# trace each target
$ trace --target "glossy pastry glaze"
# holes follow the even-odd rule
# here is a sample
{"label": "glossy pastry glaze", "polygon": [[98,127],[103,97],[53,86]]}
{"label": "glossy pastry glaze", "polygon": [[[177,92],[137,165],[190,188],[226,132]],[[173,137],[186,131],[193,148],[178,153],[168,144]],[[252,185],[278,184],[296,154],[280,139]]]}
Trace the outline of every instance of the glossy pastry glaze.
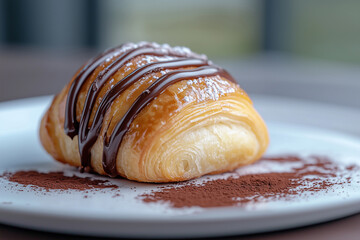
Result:
{"label": "glossy pastry glaze", "polygon": [[[179,181],[203,175],[203,167],[197,163],[189,164],[189,159],[177,162],[180,173],[172,174],[162,172],[166,162],[153,159],[157,152],[168,152],[168,150],[161,151],[162,147],[172,145],[174,151],[188,151],[184,149],[177,149],[178,136],[189,134],[189,141],[193,137],[195,147],[200,138],[196,129],[207,128],[213,132],[228,128],[241,118],[243,122],[239,126],[248,124],[246,132],[253,135],[248,141],[253,141],[253,149],[244,148],[244,157],[249,150],[251,156],[241,162],[230,164],[231,169],[259,158],[266,148],[268,140],[266,127],[254,109],[250,100],[227,72],[208,61],[205,56],[196,54],[185,48],[167,46],[144,42],[137,44],[126,44],[109,50],[90,61],[75,76],[73,80],[54,100],[52,106],[58,105],[57,113],[60,114],[55,124],[63,124],[63,134],[68,134],[67,141],[61,136],[59,141],[54,140],[61,131],[41,133],[43,145],[58,160],[86,168],[92,168],[98,173],[113,176],[120,175],[140,181]],[[74,158],[74,150],[67,155],[66,145],[74,145],[75,141],[80,155]],[[52,122],[48,115],[53,109],[51,107],[43,120],[44,129]],[[198,170],[196,174],[185,174],[191,164]],[[209,169],[204,173],[219,172],[229,168],[228,163],[225,168]],[[150,164],[154,165],[152,171],[147,172],[146,167]],[[130,164],[134,169],[130,173],[125,170]],[[51,141],[55,144],[43,144],[47,140]],[[165,156],[157,156],[161,160]],[[215,124],[221,124],[214,128]]]}

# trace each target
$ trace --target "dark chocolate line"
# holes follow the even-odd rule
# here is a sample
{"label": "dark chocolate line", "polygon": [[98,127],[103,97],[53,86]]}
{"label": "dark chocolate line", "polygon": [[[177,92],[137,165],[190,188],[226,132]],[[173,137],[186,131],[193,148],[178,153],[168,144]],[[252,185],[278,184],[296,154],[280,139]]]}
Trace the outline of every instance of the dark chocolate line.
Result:
{"label": "dark chocolate line", "polygon": [[[118,52],[125,49],[127,47],[129,48],[114,61],[116,61],[125,57],[130,52],[139,51],[144,48],[155,47],[155,45],[151,43],[145,43],[140,46],[136,47],[137,46],[130,43],[119,46],[108,50],[101,54],[97,57],[90,61],[82,70],[75,79],[72,84],[69,90],[66,105],[65,119],[64,128],[65,132],[68,136],[72,138],[78,134],[79,128],[79,123],[76,118],[76,105],[79,94],[81,89],[85,82],[91,75],[96,68],[107,59],[114,55]],[[109,68],[114,62],[111,64],[98,75],[103,75],[111,68]],[[90,88],[94,86],[92,84]]]}
{"label": "dark chocolate line", "polygon": [[166,69],[174,69],[190,67],[198,67],[208,65],[208,62],[201,59],[191,58],[183,58],[179,59],[150,63],[139,68],[114,85],[104,96],[96,111],[91,127],[88,127],[91,114],[91,110],[95,105],[97,98],[97,91],[89,91],[84,108],[88,111],[84,111],[81,118],[79,130],[79,148],[81,159],[82,168],[88,167],[90,164],[91,154],[90,152],[91,148],[96,141],[101,129],[102,123],[107,110],[115,99],[129,87],[146,75],[152,72],[157,72]]}
{"label": "dark chocolate line", "polygon": [[232,81],[234,81],[225,70],[222,69],[215,66],[205,66],[189,70],[179,70],[173,71],[164,75],[153,83],[152,85],[142,92],[122,118],[117,124],[110,137],[111,138],[104,138],[103,161],[103,167],[105,172],[110,176],[117,176],[116,163],[116,158],[123,139],[131,124],[138,114],[156,97],[169,86],[177,82],[184,80],[218,75],[226,78]]}
{"label": "dark chocolate line", "polygon": [[88,63],[75,78],[69,90],[67,98],[65,116],[64,130],[67,135],[72,138],[77,135],[79,126],[79,124],[76,120],[76,104],[79,92],[84,83],[97,67],[108,58],[109,58],[113,55],[115,55],[117,51],[121,49],[122,46],[118,46],[120,47],[113,48],[106,51],[95,58],[91,59]]}

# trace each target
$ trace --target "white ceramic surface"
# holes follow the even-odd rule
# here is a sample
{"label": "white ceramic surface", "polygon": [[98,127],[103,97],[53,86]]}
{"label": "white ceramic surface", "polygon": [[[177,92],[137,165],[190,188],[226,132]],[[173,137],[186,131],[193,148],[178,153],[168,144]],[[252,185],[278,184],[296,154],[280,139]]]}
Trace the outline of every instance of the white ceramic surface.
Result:
{"label": "white ceramic surface", "polygon": [[[262,203],[248,208],[240,207],[205,209],[198,208],[182,209],[173,209],[167,204],[144,204],[137,196],[163,185],[142,184],[120,179],[111,181],[120,186],[120,197],[113,197],[114,192],[110,190],[90,191],[88,198],[84,198],[84,194],[70,190],[65,192],[53,191],[43,194],[29,188],[25,191],[17,191],[18,186],[0,178],[0,222],[21,227],[57,232],[101,236],[136,237],[162,237],[167,238],[219,236],[252,233],[284,229],[313,224],[338,218],[360,212],[360,184],[356,182],[357,175],[355,180],[344,189],[336,188],[332,191],[316,193],[314,197],[309,197],[290,202],[276,202]],[[340,163],[360,165],[360,138],[335,131],[319,128],[318,126],[347,132],[351,131],[350,127],[360,121],[360,113],[355,110],[263,96],[253,96],[256,107],[268,123],[271,139],[271,144],[266,155],[291,154],[305,156],[313,154],[330,156]],[[0,104],[0,172],[33,169],[43,171],[62,170],[68,174],[79,174],[73,168],[56,163],[43,150],[38,139],[38,130],[39,120],[50,100],[49,96],[10,102]],[[239,171],[263,171],[256,165],[245,168]]]}

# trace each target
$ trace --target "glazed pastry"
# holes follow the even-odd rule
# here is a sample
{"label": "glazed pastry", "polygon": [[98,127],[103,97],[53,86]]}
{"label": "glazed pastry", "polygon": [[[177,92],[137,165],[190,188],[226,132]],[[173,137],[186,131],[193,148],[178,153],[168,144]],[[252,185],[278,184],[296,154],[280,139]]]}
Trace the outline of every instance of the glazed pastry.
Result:
{"label": "glazed pastry", "polygon": [[222,173],[256,161],[266,150],[268,143],[268,134],[265,124],[254,108],[251,101],[247,95],[226,71],[207,60],[206,56],[196,54],[183,47],[173,47],[152,43],[142,42],[137,44],[129,43],[109,50],[86,63],[75,75],[70,83],[56,96],[41,122],[40,133],[42,145],[57,161],[80,167],[82,170],[95,172],[113,177],[120,176],[133,180],[144,182],[174,182],[196,178],[206,174]]}

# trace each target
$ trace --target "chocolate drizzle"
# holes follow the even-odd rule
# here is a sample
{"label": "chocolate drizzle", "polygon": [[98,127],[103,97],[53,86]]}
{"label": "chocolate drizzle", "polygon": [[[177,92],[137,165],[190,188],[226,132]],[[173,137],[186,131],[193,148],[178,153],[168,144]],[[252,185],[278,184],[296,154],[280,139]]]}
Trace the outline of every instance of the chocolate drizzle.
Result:
{"label": "chocolate drizzle", "polygon": [[[226,71],[214,65],[207,60],[205,56],[196,54],[184,48],[171,48],[166,45],[160,45],[152,43],[142,43],[138,44],[127,44],[107,51],[89,62],[76,77],[69,90],[66,107],[65,122],[64,128],[67,135],[72,138],[77,135],[79,135],[78,139],[82,170],[90,165],[91,155],[90,150],[95,143],[99,135],[105,114],[114,100],[130,86],[148,74],[165,70],[172,70],[158,79],[145,90],[139,96],[117,124],[110,137],[104,137],[103,163],[104,171],[110,176],[116,176],[116,157],[123,138],[128,130],[132,122],[141,111],[145,107],[164,90],[169,86],[179,81],[219,75],[231,81],[236,82]],[[173,59],[149,63],[137,69],[118,82],[109,90],[105,94],[96,110],[91,126],[89,126],[90,117],[99,93],[103,87],[121,67],[129,61],[139,56],[145,55],[158,56],[169,56]],[[82,87],[86,81],[100,64],[116,55],[116,59],[101,72],[100,72],[89,88],[79,123],[77,122],[76,115],[76,103]],[[185,70],[182,68],[189,68]]]}
{"label": "chocolate drizzle", "polygon": [[114,55],[121,47],[120,45],[119,47],[110,49],[97,57],[90,60],[75,78],[69,90],[66,105],[67,112],[66,110],[65,115],[66,113],[65,120],[65,124],[64,129],[67,135],[72,138],[78,134],[79,124],[76,119],[76,102],[81,88],[85,82],[98,66],[107,59]]}

